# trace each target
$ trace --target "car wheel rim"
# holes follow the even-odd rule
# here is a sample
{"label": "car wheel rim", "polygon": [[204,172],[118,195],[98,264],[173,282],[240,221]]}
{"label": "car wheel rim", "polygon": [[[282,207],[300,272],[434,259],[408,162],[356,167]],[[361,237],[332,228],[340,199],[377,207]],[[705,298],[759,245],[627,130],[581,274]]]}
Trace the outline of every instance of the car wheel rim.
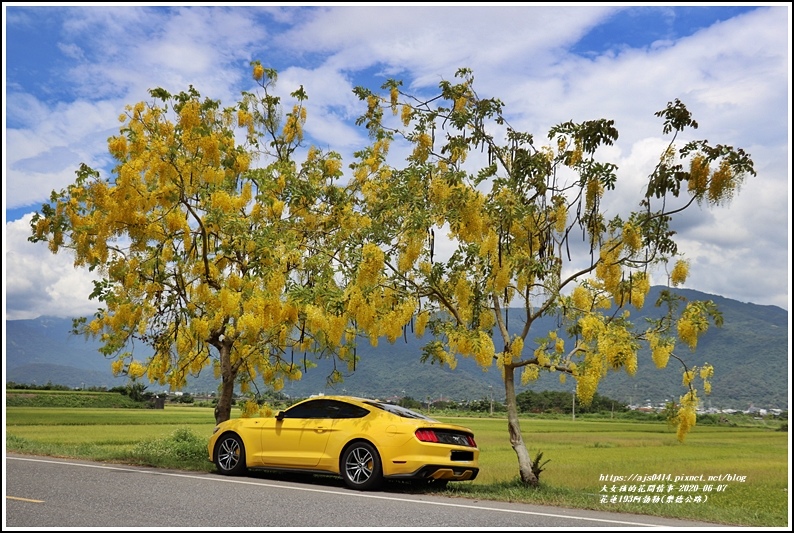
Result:
{"label": "car wheel rim", "polygon": [[224,470],[231,470],[239,463],[240,448],[237,442],[233,439],[228,439],[223,441],[219,449],[218,458],[219,463]]}
{"label": "car wheel rim", "polygon": [[364,483],[372,476],[374,465],[374,458],[370,452],[363,448],[355,448],[349,455],[345,466],[348,478],[355,483],[360,484]]}

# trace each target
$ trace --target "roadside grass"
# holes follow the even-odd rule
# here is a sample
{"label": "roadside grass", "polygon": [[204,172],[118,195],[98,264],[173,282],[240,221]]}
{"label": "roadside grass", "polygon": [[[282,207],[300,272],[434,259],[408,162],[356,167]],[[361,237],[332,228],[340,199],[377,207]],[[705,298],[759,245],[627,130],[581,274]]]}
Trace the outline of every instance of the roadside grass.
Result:
{"label": "roadside grass", "polygon": [[[522,420],[523,437],[531,456],[542,450],[544,459],[550,459],[541,475],[539,489],[528,489],[518,481],[517,460],[508,440],[505,420],[482,419],[464,422],[475,431],[480,451],[481,473],[473,483],[450,484],[446,493],[463,497],[552,505],[566,507],[633,513],[696,520],[718,524],[764,527],[789,527],[789,498],[788,433],[768,429],[697,426],[681,444],[663,422],[637,422],[549,420],[530,418]],[[682,495],[682,503],[641,503],[644,497]],[[620,496],[639,497],[640,502],[620,503]],[[701,504],[694,501],[696,495],[701,497]],[[616,495],[619,502],[609,502]]]}
{"label": "roadside grass", "polygon": [[[758,527],[789,527],[789,495],[788,433],[762,427],[696,426],[681,444],[664,422],[639,422],[608,419],[594,420],[547,419],[542,417],[522,418],[523,437],[532,458],[540,451],[549,462],[541,474],[539,488],[528,488],[519,482],[517,458],[509,442],[505,418],[437,417],[441,420],[458,423],[474,429],[480,451],[480,475],[472,482],[450,483],[442,494],[446,496],[548,505],[689,519],[726,525]],[[75,458],[205,472],[215,471],[207,457],[206,444],[214,426],[213,408],[169,405],[165,410],[131,409],[6,407],[6,447],[8,452]],[[681,495],[682,502],[652,503],[653,496],[664,498]],[[612,497],[638,496],[638,500],[630,503],[610,502]]]}

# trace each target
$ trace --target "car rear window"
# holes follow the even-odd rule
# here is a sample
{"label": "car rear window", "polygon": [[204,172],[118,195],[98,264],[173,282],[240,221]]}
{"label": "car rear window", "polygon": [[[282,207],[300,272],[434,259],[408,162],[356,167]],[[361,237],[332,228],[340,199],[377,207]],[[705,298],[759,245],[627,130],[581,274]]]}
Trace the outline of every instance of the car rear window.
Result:
{"label": "car rear window", "polygon": [[371,401],[366,401],[367,404],[374,407],[388,412],[404,418],[418,419],[430,422],[437,422],[437,421],[425,415],[404,407],[398,405]]}

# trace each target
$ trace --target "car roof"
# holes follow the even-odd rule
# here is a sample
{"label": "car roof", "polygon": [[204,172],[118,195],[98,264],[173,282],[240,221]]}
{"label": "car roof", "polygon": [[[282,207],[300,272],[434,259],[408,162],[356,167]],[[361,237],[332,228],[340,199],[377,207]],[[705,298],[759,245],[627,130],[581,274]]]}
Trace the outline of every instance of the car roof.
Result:
{"label": "car roof", "polygon": [[380,400],[346,395],[330,395],[318,394],[310,397],[296,404],[311,400],[327,399],[350,402],[365,407],[380,409],[385,412],[405,418],[417,419],[432,422],[439,422],[428,416],[413,410],[395,404]]}

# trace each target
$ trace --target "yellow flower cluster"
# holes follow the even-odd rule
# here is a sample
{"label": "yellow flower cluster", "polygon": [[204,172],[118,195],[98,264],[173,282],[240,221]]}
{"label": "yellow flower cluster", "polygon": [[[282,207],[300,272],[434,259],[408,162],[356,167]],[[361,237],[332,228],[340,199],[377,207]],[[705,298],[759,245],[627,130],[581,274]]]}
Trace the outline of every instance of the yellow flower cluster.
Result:
{"label": "yellow flower cluster", "polygon": [[637,309],[641,309],[643,307],[645,299],[650,290],[650,284],[648,276],[643,272],[639,272],[632,275],[631,286],[631,302]]}
{"label": "yellow flower cluster", "polygon": [[557,148],[558,152],[563,152],[566,150],[567,144],[567,138],[560,136],[557,140]]}
{"label": "yellow flower cluster", "polygon": [[485,258],[490,255],[494,256],[494,260],[498,260],[497,254],[498,240],[498,235],[492,228],[488,228],[484,237],[480,245],[479,256]]}
{"label": "yellow flower cluster", "polygon": [[712,175],[709,185],[709,200],[715,203],[731,198],[736,185],[734,181],[735,176],[732,168],[728,160],[723,159],[718,168]]}
{"label": "yellow flower cluster", "polygon": [[494,326],[496,322],[496,317],[492,310],[487,309],[485,313],[481,311],[480,316],[480,322],[479,327],[483,330],[491,330]]}
{"label": "yellow flower cluster", "polygon": [[417,337],[421,337],[424,335],[429,319],[430,315],[428,311],[425,310],[418,313],[416,317],[415,328],[415,334]]}
{"label": "yellow flower cluster", "polygon": [[254,336],[259,332],[262,327],[262,319],[260,315],[252,313],[244,313],[236,320],[236,328],[241,334]]}
{"label": "yellow flower cluster", "polygon": [[565,343],[563,339],[561,338],[556,338],[555,342],[555,346],[554,348],[556,353],[560,355],[564,352],[565,347]]}
{"label": "yellow flower cluster", "polygon": [[574,308],[578,311],[591,311],[593,304],[593,299],[590,290],[583,286],[579,285],[574,288],[571,295],[571,299]]}
{"label": "yellow flower cluster", "polygon": [[666,367],[674,347],[674,339],[662,339],[658,334],[649,331],[646,335],[651,351],[653,361],[656,367],[661,369]]}
{"label": "yellow flower cluster", "polygon": [[524,367],[521,375],[521,385],[526,385],[532,382],[537,380],[539,376],[539,370],[538,366],[534,365],[529,365]]}
{"label": "yellow flower cluster", "polygon": [[127,373],[130,378],[136,379],[141,377],[146,374],[146,369],[144,365],[137,361],[131,361],[129,365]]}
{"label": "yellow flower cluster", "polygon": [[599,353],[604,357],[606,362],[611,368],[616,370],[622,368],[626,370],[627,374],[632,375],[636,374],[637,364],[636,350],[633,344],[630,333],[624,328],[617,326],[610,326],[604,334],[599,335],[597,344]]}
{"label": "yellow flower cluster", "polygon": [[216,190],[211,195],[210,200],[210,204],[212,208],[228,213],[232,212],[236,208],[235,200],[226,190]]}
{"label": "yellow flower cluster", "polygon": [[604,188],[600,181],[596,177],[592,177],[594,178],[589,179],[586,185],[586,210],[591,210],[595,204],[597,200],[603,196]]}
{"label": "yellow flower cluster", "polygon": [[703,314],[702,309],[694,303],[688,303],[677,324],[678,337],[687,344],[691,350],[695,350],[699,335],[708,329],[708,323],[707,319]]}
{"label": "yellow flower cluster", "polygon": [[468,101],[467,94],[464,94],[459,97],[455,99],[453,106],[453,112],[459,112],[464,110],[467,102]]}
{"label": "yellow flower cluster", "polygon": [[179,124],[185,132],[200,125],[202,123],[199,115],[200,111],[199,103],[193,100],[189,100],[191,101],[185,102],[179,113]]}
{"label": "yellow flower cluster", "polygon": [[294,325],[298,323],[299,314],[297,306],[291,301],[286,301],[281,307],[280,311],[280,315],[282,320],[285,324]]}
{"label": "yellow flower cluster", "polygon": [[298,109],[296,105],[292,113],[288,115],[283,128],[283,134],[284,142],[288,144],[292,143],[294,141],[300,142],[303,137],[303,133],[302,126],[305,121],[305,108]]}
{"label": "yellow flower cluster", "polygon": [[705,193],[708,185],[708,178],[710,171],[707,159],[703,154],[696,154],[692,159],[690,163],[690,174],[688,184],[688,190],[696,195],[701,195]]}
{"label": "yellow flower cluster", "polygon": [[376,244],[368,243],[363,246],[362,255],[362,260],[359,266],[357,277],[357,284],[363,287],[370,287],[376,284],[380,278],[384,263],[384,253]]}
{"label": "yellow flower cluster", "polygon": [[685,260],[680,260],[676,262],[676,263],[671,273],[670,280],[673,286],[678,286],[685,282],[688,276],[689,268],[689,262]]}
{"label": "yellow flower cluster", "polygon": [[567,207],[563,201],[556,201],[551,215],[551,219],[554,225],[554,230],[560,233],[564,232],[567,222]]}
{"label": "yellow flower cluster", "polygon": [[465,148],[457,144],[450,146],[449,158],[452,163],[463,163],[467,158],[468,153]]}
{"label": "yellow flower cluster", "polygon": [[693,321],[683,316],[678,322],[677,327],[678,334],[681,339],[692,348],[693,350],[697,343],[697,329]]}
{"label": "yellow flower cluster", "polygon": [[451,194],[452,190],[444,179],[436,176],[434,176],[430,183],[430,201],[435,205],[441,206],[444,205]]}
{"label": "yellow flower cluster", "polygon": [[675,420],[677,423],[677,437],[680,442],[683,442],[687,434],[696,424],[696,411],[698,404],[698,399],[695,390],[691,390],[680,398],[680,406]]}
{"label": "yellow flower cluster", "polygon": [[272,203],[268,212],[269,217],[274,220],[280,219],[282,216],[285,203],[284,201],[278,199],[274,199]]}
{"label": "yellow flower cluster", "polygon": [[509,351],[511,359],[516,361],[521,359],[522,354],[524,345],[524,341],[521,337],[516,335],[510,342]]}
{"label": "yellow flower cluster", "polygon": [[642,248],[642,237],[639,228],[635,225],[629,222],[626,222],[623,227],[623,243],[627,248],[633,252],[636,252]]}
{"label": "yellow flower cluster", "polygon": [[393,86],[390,90],[390,105],[392,109],[393,114],[396,115],[397,113],[397,108],[399,93],[398,86]]}
{"label": "yellow flower cluster", "polygon": [[424,239],[422,234],[409,234],[406,237],[406,241],[403,245],[398,261],[398,270],[401,272],[406,272],[411,268],[419,256],[424,245]]}
{"label": "yellow flower cluster", "polygon": [[219,299],[220,309],[223,314],[234,316],[236,315],[240,304],[240,294],[224,287],[221,290],[219,294]]}
{"label": "yellow flower cluster", "polygon": [[253,78],[258,81],[263,79],[264,74],[264,70],[265,70],[263,66],[259,64],[256,64],[253,68]]}
{"label": "yellow flower cluster", "polygon": [[492,338],[486,331],[478,330],[477,333],[477,337],[474,348],[474,356],[477,363],[484,368],[489,366],[492,364],[495,353],[495,349]]}
{"label": "yellow flower cluster", "polygon": [[338,159],[328,157],[324,162],[324,171],[327,176],[335,177],[339,175],[342,165],[342,161]]}
{"label": "yellow flower cluster", "polygon": [[442,365],[446,364],[453,371],[456,367],[457,362],[453,353],[448,352],[443,349],[441,343],[436,343],[431,346],[431,355],[433,359],[437,361]]}
{"label": "yellow flower cluster", "polygon": [[410,106],[406,104],[402,106],[401,113],[401,120],[403,125],[406,126],[410,123],[412,115],[412,110]]}
{"label": "yellow flower cluster", "polygon": [[327,329],[328,325],[326,317],[322,309],[315,305],[310,304],[305,307],[306,321],[306,326],[309,331],[316,334],[316,333],[321,332]]}
{"label": "yellow flower cluster", "polygon": [[493,342],[491,336],[486,332],[481,330],[475,331],[456,330],[448,334],[448,343],[450,351],[449,357],[447,363],[455,358],[451,354],[458,353],[464,356],[472,356],[480,366],[485,367],[490,366],[493,360],[495,353]]}
{"label": "yellow flower cluster", "polygon": [[116,136],[108,138],[108,144],[110,153],[118,160],[122,160],[126,157],[128,149],[127,144],[127,140],[125,136],[121,135],[120,136]]}
{"label": "yellow flower cluster", "polygon": [[622,271],[618,261],[620,257],[621,245],[616,243],[614,240],[609,240],[601,246],[600,255],[600,260],[596,267],[596,276],[603,281],[605,289],[611,293],[615,293],[622,276]]}
{"label": "yellow flower cluster", "polygon": [[116,359],[111,364],[111,370],[114,376],[118,376],[121,375],[124,369],[125,363],[123,359]]}
{"label": "yellow flower cluster", "polygon": [[600,316],[593,314],[589,314],[584,316],[578,321],[581,328],[583,340],[587,342],[594,341],[605,328],[605,326]]}
{"label": "yellow flower cluster", "polygon": [[508,260],[504,259],[501,266],[496,266],[494,267],[493,290],[496,292],[501,294],[508,285],[511,278],[511,271],[508,264]]}
{"label": "yellow flower cluster", "polygon": [[241,174],[249,169],[251,160],[249,154],[245,153],[238,153],[235,157],[233,166],[232,171],[237,174]]}
{"label": "yellow flower cluster", "polygon": [[585,373],[587,374],[577,376],[576,395],[582,405],[588,405],[591,403],[597,389],[599,378],[597,374],[595,375],[591,373]]}
{"label": "yellow flower cluster", "polygon": [[534,350],[533,356],[538,360],[538,365],[545,366],[549,364],[551,360],[546,350],[548,345],[544,342]]}
{"label": "yellow flower cluster", "polygon": [[462,241],[469,242],[480,242],[482,239],[483,232],[488,226],[484,219],[484,208],[486,201],[485,196],[475,190],[468,196],[460,207],[462,223],[458,231],[458,236]]}
{"label": "yellow flower cluster", "polygon": [[250,418],[256,414],[258,414],[260,409],[259,405],[253,400],[248,399],[244,402],[241,408],[241,418]]}
{"label": "yellow flower cluster", "polygon": [[454,291],[455,301],[459,308],[468,308],[472,294],[471,285],[464,275],[460,274],[457,279],[454,286]]}
{"label": "yellow flower cluster", "polygon": [[350,291],[347,306],[347,310],[363,331],[369,331],[374,327],[376,315],[376,311],[364,297],[359,287],[353,287]]}
{"label": "yellow flower cluster", "polygon": [[188,334],[184,334],[180,332],[176,339],[175,346],[177,353],[182,357],[187,355],[191,353],[194,345],[194,339]]}
{"label": "yellow flower cluster", "polygon": [[[163,380],[169,367],[169,363],[168,354],[159,353],[157,354],[149,360],[147,370],[147,377],[150,382],[163,382]],[[174,387],[175,390],[180,387]]]}
{"label": "yellow flower cluster", "polygon": [[243,109],[238,109],[237,114],[237,119],[238,127],[247,127],[253,124],[253,117],[247,110]]}
{"label": "yellow flower cluster", "polygon": [[184,231],[187,232],[189,229],[185,215],[180,210],[172,210],[167,213],[164,220],[165,229],[168,234],[173,234]]}
{"label": "yellow flower cluster", "polygon": [[424,163],[429,157],[432,147],[432,139],[430,135],[424,132],[418,135],[415,142],[415,147],[412,156],[417,162]]}
{"label": "yellow flower cluster", "polygon": [[389,343],[394,343],[403,333],[403,329],[406,322],[404,322],[399,311],[400,310],[393,310],[380,317],[377,321],[377,328],[372,335],[385,336]]}
{"label": "yellow flower cluster", "polygon": [[574,166],[582,162],[582,157],[583,153],[582,140],[579,138],[575,138],[575,145],[569,161],[569,166]]}

